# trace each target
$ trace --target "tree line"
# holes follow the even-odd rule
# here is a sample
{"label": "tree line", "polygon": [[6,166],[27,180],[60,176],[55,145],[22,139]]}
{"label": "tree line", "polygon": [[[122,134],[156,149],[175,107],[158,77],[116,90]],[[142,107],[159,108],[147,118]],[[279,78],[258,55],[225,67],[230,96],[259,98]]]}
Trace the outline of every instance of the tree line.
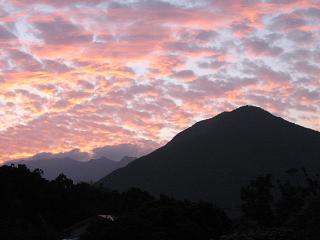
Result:
{"label": "tree line", "polygon": [[76,223],[88,218],[101,214],[111,214],[117,217],[115,221],[104,219],[95,222],[88,227],[87,232],[80,238],[84,240],[123,239],[173,240],[180,239],[191,240],[196,239],[211,240],[279,240],[283,239],[300,240],[316,240],[320,235],[320,188],[318,176],[310,176],[305,169],[289,169],[287,180],[278,181],[270,175],[264,175],[252,180],[248,185],[243,187],[240,194],[242,202],[242,215],[231,220],[223,210],[211,203],[205,202],[193,202],[186,200],[180,201],[164,195],[155,197],[146,192],[134,188],[122,193],[86,183],[75,183],[62,174],[52,181],[48,181],[42,177],[43,172],[39,169],[31,171],[24,165],[0,166],[0,239],[7,240],[51,240],[62,239],[65,229]]}

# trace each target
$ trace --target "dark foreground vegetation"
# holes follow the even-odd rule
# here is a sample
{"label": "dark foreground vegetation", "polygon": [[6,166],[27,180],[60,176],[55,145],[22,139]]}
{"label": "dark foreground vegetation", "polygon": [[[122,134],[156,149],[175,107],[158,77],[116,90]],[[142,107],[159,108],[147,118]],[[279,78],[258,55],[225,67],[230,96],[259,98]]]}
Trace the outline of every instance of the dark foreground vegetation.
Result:
{"label": "dark foreground vegetation", "polygon": [[230,240],[280,240],[284,239],[297,240],[318,240],[320,235],[320,189],[317,176],[309,176],[305,170],[291,169],[288,173],[288,181],[278,182],[269,175],[259,177],[243,188],[241,192],[242,206],[242,216],[232,220],[228,218],[224,211],[209,203],[200,202],[180,201],[164,196],[154,197],[137,189],[132,189],[124,193],[106,190],[97,186],[93,186],[85,183],[75,184],[63,175],[51,181],[45,180],[42,176],[41,170],[31,171],[23,165],[0,167],[0,240],[13,240],[17,239],[32,240],[62,239],[66,229],[76,223],[93,216],[104,214],[110,214],[116,217],[114,221],[102,219],[91,224],[81,239],[87,240],[122,239],[152,240],[199,239],[207,240],[211,239]]}

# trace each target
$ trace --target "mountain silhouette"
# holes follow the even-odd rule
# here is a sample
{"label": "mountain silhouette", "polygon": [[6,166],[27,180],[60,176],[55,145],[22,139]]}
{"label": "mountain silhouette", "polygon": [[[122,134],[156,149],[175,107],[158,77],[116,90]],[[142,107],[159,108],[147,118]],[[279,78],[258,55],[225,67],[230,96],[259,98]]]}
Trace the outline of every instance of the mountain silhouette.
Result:
{"label": "mountain silhouette", "polygon": [[44,173],[44,177],[50,180],[55,178],[61,173],[65,174],[69,178],[70,178],[76,182],[85,182],[96,181],[108,174],[117,169],[125,166],[131,161],[135,159],[134,157],[125,157],[120,161],[114,161],[104,157],[96,159],[92,159],[88,161],[78,161],[71,158],[39,158],[28,160],[16,162],[11,162],[14,164],[18,163],[25,164],[28,168],[33,169],[37,168],[42,169]]}
{"label": "mountain silhouette", "polygon": [[201,121],[178,134],[166,145],[147,155],[137,159],[126,166],[111,173],[99,181],[106,187],[123,191],[131,187],[137,187],[155,194],[165,194],[182,199],[203,200],[213,201],[226,207],[232,206],[239,203],[239,195],[241,187],[247,185],[250,180],[262,174],[270,173],[277,177],[283,177],[288,169],[297,168],[305,168],[312,173],[320,172],[320,133],[300,126],[275,116],[260,108],[252,106],[244,106],[229,112],[224,112],[210,119]]}

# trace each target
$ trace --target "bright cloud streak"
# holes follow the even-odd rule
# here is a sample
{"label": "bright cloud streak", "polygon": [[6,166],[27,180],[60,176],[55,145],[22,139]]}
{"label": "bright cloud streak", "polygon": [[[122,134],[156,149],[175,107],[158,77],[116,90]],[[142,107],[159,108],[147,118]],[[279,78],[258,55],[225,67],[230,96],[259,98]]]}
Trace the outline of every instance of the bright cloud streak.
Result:
{"label": "bright cloud streak", "polygon": [[0,161],[33,155],[39,152],[65,152],[76,148],[86,151],[108,145],[129,144],[138,145],[145,149],[151,149],[161,145],[182,129],[199,120],[245,104],[257,105],[305,126],[320,130],[320,2],[316,0],[221,0],[181,1],[110,1],[96,0],[92,1],[76,0],[69,1],[11,0],[0,2]]}

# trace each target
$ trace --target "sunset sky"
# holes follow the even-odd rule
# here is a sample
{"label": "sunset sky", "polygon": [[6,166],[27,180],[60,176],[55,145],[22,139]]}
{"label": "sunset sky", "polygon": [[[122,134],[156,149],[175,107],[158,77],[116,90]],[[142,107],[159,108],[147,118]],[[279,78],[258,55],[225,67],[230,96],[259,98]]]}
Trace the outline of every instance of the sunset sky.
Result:
{"label": "sunset sky", "polygon": [[203,0],[191,1],[169,0],[160,1],[146,0],[111,1],[95,0],[0,0],[0,161],[31,156],[40,152],[65,152],[75,149],[86,152],[106,146],[125,144],[136,146],[141,154],[164,144],[180,131],[200,120],[211,117],[222,111],[231,110],[242,105],[256,105],[303,126],[320,130],[320,0]]}

